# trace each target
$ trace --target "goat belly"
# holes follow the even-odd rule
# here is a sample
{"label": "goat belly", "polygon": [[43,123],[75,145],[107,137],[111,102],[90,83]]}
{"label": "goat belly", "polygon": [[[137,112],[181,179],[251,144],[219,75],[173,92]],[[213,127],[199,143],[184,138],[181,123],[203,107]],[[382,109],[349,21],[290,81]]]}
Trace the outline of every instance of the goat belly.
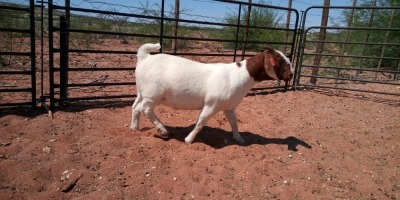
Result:
{"label": "goat belly", "polygon": [[204,104],[204,98],[203,98],[196,96],[188,96],[187,94],[183,94],[179,95],[180,94],[167,93],[161,98],[160,103],[167,106],[175,109],[186,110],[201,110]]}

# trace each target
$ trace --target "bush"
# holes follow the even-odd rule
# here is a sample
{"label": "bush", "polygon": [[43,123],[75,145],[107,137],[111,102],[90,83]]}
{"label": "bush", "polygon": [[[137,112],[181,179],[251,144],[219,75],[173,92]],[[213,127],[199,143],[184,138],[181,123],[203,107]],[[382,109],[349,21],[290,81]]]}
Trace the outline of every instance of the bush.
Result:
{"label": "bush", "polygon": [[[375,10],[374,15],[374,19],[370,25],[371,10],[366,9],[364,10],[355,10],[353,22],[353,27],[357,27],[388,28],[390,19],[393,13],[391,9],[387,9]],[[350,41],[363,42],[367,41],[367,35],[368,37],[368,43],[385,43],[400,44],[400,34],[396,31],[389,31],[388,37],[385,39],[387,32],[386,30],[357,30],[355,31],[351,31],[349,39]],[[345,47],[349,55],[371,56],[378,57],[382,54],[383,45],[349,45]],[[379,59],[353,59],[350,63],[354,66],[358,66],[370,68],[374,68],[379,64]],[[383,57],[397,58],[399,55],[400,47],[393,45],[386,45]],[[399,60],[389,59],[382,59],[381,68],[396,70],[398,65]],[[377,0],[377,6],[396,6],[400,5],[400,0]],[[396,28],[400,27],[400,12],[398,9],[394,14],[391,28]],[[371,6],[371,0],[363,0],[360,6]],[[344,15],[348,16],[349,9],[348,11],[344,11]]]}
{"label": "bush", "polygon": [[[252,6],[251,9],[249,26],[264,27],[276,28],[282,19],[282,18],[278,16],[278,12],[274,9]],[[279,32],[275,30],[271,30],[256,28],[249,28],[247,41],[266,42],[283,42],[285,31]],[[234,40],[236,39],[237,29],[236,27],[225,27],[221,32],[219,38]],[[247,43],[247,49],[258,51],[265,49],[266,44],[252,43]],[[225,18],[225,22],[230,24],[237,25],[237,13],[229,13]],[[240,22],[241,25],[245,25],[247,20],[248,12],[247,6],[244,6],[242,12]],[[246,28],[242,26],[239,30],[238,40],[243,41],[245,36]],[[235,43],[226,43],[225,47],[229,48],[233,48],[235,45]],[[239,43],[237,48],[243,48],[244,43]],[[262,0],[258,3],[263,4],[269,4]],[[274,48],[279,48],[279,46],[275,44]]]}

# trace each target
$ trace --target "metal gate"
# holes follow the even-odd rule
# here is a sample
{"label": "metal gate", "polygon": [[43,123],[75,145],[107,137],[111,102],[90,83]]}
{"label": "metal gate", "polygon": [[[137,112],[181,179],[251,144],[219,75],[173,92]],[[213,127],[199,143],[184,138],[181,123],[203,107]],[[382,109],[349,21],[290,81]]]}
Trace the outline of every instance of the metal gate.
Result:
{"label": "metal gate", "polygon": [[[360,6],[354,7],[334,6],[328,7],[314,6],[309,8],[305,11],[302,26],[303,32],[300,45],[297,70],[295,84],[296,87],[301,87],[326,88],[392,95],[400,95],[400,83],[399,79],[400,73],[400,40],[390,38],[399,38],[400,32],[400,28],[398,22],[395,23],[394,16],[398,16],[399,7]],[[312,16],[311,12],[316,10],[320,11],[324,9],[330,12],[341,10],[345,20],[336,25],[318,26],[306,27],[308,18]],[[326,31],[325,36],[319,33]]]}
{"label": "metal gate", "polygon": [[36,107],[36,77],[35,58],[36,54],[35,49],[35,17],[34,0],[29,0],[29,5],[23,6],[15,4],[6,4],[0,5],[1,18],[4,23],[0,25],[0,98],[0,106],[8,106],[29,105],[35,109]]}

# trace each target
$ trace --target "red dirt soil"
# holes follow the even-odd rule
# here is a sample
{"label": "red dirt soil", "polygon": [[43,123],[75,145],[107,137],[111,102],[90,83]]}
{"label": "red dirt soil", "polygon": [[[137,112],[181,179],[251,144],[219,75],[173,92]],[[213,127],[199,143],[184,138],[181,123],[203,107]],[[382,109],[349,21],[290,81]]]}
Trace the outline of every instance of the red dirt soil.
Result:
{"label": "red dirt soil", "polygon": [[[56,110],[53,120],[43,110],[33,112],[29,109],[19,108],[0,108],[0,199],[194,199],[400,199],[400,122],[400,99],[397,97],[330,90],[303,90],[298,91],[251,91],[237,108],[239,130],[247,143],[243,146],[238,145],[232,138],[229,124],[222,112],[213,117],[191,145],[184,144],[184,139],[193,127],[199,111],[181,111],[162,106],[156,107],[156,113],[172,135],[168,141],[153,136],[156,132],[153,126],[145,117],[141,117],[142,132],[133,133],[129,128],[132,102],[109,103],[75,104]],[[84,55],[72,55],[71,67],[104,67],[109,65],[133,67],[135,63],[134,56],[99,57]],[[106,76],[106,82],[133,81],[133,72],[112,74],[111,73],[70,73],[73,83],[89,83]],[[114,88],[92,88],[86,89],[70,88],[70,96],[89,95],[101,95],[105,93],[124,93],[134,94],[134,85]],[[400,88],[369,84],[342,84],[343,87],[360,87],[398,93]],[[1,86],[14,87],[20,84],[29,85],[29,78],[6,77],[0,81]],[[131,50],[140,44],[123,45],[115,42],[98,45],[116,50]],[[232,59],[196,57],[199,62],[227,62]],[[61,190],[79,175],[83,175],[68,191]],[[2,101],[15,101],[16,95],[1,96]],[[270,86],[275,82],[264,82],[256,86]],[[201,52],[202,46],[195,46],[193,51]],[[215,47],[214,51],[220,52],[223,47]]]}
{"label": "red dirt soil", "polygon": [[[362,96],[357,93],[323,90],[305,90],[301,91],[250,92],[237,109],[239,130],[247,143],[243,146],[236,144],[231,135],[229,124],[222,112],[213,117],[191,145],[184,144],[184,139],[193,127],[199,111],[181,111],[162,106],[157,107],[156,113],[172,135],[168,141],[153,137],[156,131],[153,125],[144,117],[140,118],[141,132],[133,133],[129,128],[131,113],[130,103],[83,105],[72,105],[55,112],[52,120],[45,112],[20,109],[1,109],[0,117],[0,199],[400,199],[400,122],[400,99],[396,97],[369,95]],[[82,177],[71,188],[63,193],[62,188],[81,173]]]}

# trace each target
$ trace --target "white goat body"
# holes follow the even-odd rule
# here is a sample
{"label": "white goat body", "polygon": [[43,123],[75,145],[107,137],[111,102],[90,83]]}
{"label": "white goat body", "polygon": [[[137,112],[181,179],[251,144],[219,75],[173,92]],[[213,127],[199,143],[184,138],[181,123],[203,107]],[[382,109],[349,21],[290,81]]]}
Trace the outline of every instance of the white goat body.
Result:
{"label": "white goat body", "polygon": [[[232,128],[234,139],[243,145],[244,141],[238,131],[234,109],[253,86],[256,82],[255,78],[250,69],[246,60],[239,63],[235,63],[225,64],[221,63],[207,64],[197,62],[180,57],[164,54],[150,55],[150,52],[156,51],[161,48],[160,44],[143,44],[138,51],[138,60],[136,71],[137,97],[132,107],[132,118],[131,129],[135,130],[139,130],[139,118],[141,111],[153,122],[159,131],[159,136],[164,137],[168,137],[168,133],[164,126],[153,112],[155,106],[161,104],[178,109],[201,110],[197,123],[194,129],[185,139],[185,143],[192,143],[195,137],[208,120],[212,116],[219,111],[224,111]],[[271,74],[273,70],[277,73],[278,69],[267,69],[264,62],[261,71],[265,72],[264,79],[273,79],[270,77],[278,77],[278,74]],[[290,65],[290,61],[284,56],[283,61]],[[248,61],[255,65],[261,65],[254,61]],[[271,61],[270,65],[275,65],[275,61]],[[283,55],[280,51],[275,55]]]}

